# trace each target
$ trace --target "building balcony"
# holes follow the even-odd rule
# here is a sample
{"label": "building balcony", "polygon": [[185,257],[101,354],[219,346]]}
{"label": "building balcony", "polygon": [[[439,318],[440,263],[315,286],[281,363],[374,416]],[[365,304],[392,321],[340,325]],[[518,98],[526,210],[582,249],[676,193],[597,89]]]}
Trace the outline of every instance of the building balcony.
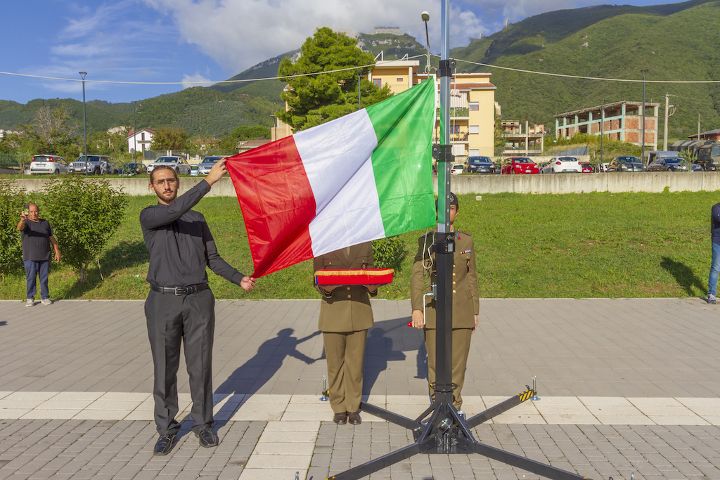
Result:
{"label": "building balcony", "polygon": [[467,142],[469,136],[468,132],[462,132],[458,133],[451,133],[450,136],[450,141],[453,142]]}

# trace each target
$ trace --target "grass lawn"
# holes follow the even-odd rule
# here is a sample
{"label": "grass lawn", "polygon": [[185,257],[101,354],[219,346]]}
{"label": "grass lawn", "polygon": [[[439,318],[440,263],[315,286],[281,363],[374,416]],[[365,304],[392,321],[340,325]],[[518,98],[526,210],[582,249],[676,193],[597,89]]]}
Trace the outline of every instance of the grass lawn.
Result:
{"label": "grass lawn", "polygon": [[[461,196],[457,228],[471,234],[475,241],[481,297],[667,297],[700,296],[705,293],[710,260],[709,219],[710,207],[720,199],[716,193],[630,193],[620,194],[598,193],[571,195],[529,195],[511,194],[483,195],[479,202],[474,195]],[[146,294],[147,256],[138,222],[139,210],[155,201],[150,197],[131,197],[123,223],[100,259],[100,269],[92,269],[86,282],[81,284],[67,267],[56,266],[51,273],[50,287],[53,298],[118,299],[142,299]],[[237,200],[231,198],[206,198],[196,208],[206,216],[222,256],[243,272],[250,273],[252,264]],[[318,298],[312,284],[312,262],[304,263],[260,279],[254,292],[246,296],[239,288],[210,273],[210,283],[217,298]],[[380,298],[407,298],[409,294],[409,272],[420,232],[403,235],[409,253],[393,285],[381,289]],[[0,299],[20,299],[24,297],[24,275],[0,276]]]}

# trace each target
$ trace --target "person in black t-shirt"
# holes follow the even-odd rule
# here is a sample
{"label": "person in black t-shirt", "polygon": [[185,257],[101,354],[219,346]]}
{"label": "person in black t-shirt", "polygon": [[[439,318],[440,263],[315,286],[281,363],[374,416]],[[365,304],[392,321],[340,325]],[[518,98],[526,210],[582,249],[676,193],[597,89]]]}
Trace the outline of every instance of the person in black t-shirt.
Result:
{"label": "person in black t-shirt", "polygon": [[711,212],[711,231],[712,253],[711,265],[708,284],[708,289],[707,302],[711,304],[717,303],[717,287],[718,277],[720,274],[720,203],[713,205]]}
{"label": "person in black t-shirt", "polygon": [[49,297],[48,278],[50,267],[50,250],[51,244],[54,251],[54,258],[56,262],[61,262],[61,255],[58,244],[52,233],[52,229],[48,221],[39,217],[40,209],[35,203],[29,203],[26,210],[21,213],[19,222],[16,229],[21,232],[24,267],[26,272],[26,306],[31,308],[34,304],[34,298],[36,291],[36,278],[40,277],[41,304],[49,306],[52,302]]}

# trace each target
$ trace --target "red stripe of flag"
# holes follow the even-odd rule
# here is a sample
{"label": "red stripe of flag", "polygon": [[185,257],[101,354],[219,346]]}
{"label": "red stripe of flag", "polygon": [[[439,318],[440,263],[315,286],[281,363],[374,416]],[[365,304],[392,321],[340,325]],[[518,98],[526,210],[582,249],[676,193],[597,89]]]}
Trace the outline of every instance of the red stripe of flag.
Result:
{"label": "red stripe of flag", "polygon": [[310,222],[316,215],[316,205],[314,196],[293,137],[291,136],[227,158],[226,165],[236,192],[246,227],[255,270],[252,276],[260,277],[313,257],[309,226]]}

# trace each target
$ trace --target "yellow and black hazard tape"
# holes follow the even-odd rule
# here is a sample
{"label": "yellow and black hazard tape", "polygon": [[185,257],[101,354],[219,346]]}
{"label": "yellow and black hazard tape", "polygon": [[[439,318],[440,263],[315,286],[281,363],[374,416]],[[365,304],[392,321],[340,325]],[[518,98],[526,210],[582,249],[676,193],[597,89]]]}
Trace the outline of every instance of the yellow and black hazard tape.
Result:
{"label": "yellow and black hazard tape", "polygon": [[529,388],[519,394],[518,393],[519,400],[522,402],[526,401],[530,399],[535,395],[535,391],[533,389]]}

